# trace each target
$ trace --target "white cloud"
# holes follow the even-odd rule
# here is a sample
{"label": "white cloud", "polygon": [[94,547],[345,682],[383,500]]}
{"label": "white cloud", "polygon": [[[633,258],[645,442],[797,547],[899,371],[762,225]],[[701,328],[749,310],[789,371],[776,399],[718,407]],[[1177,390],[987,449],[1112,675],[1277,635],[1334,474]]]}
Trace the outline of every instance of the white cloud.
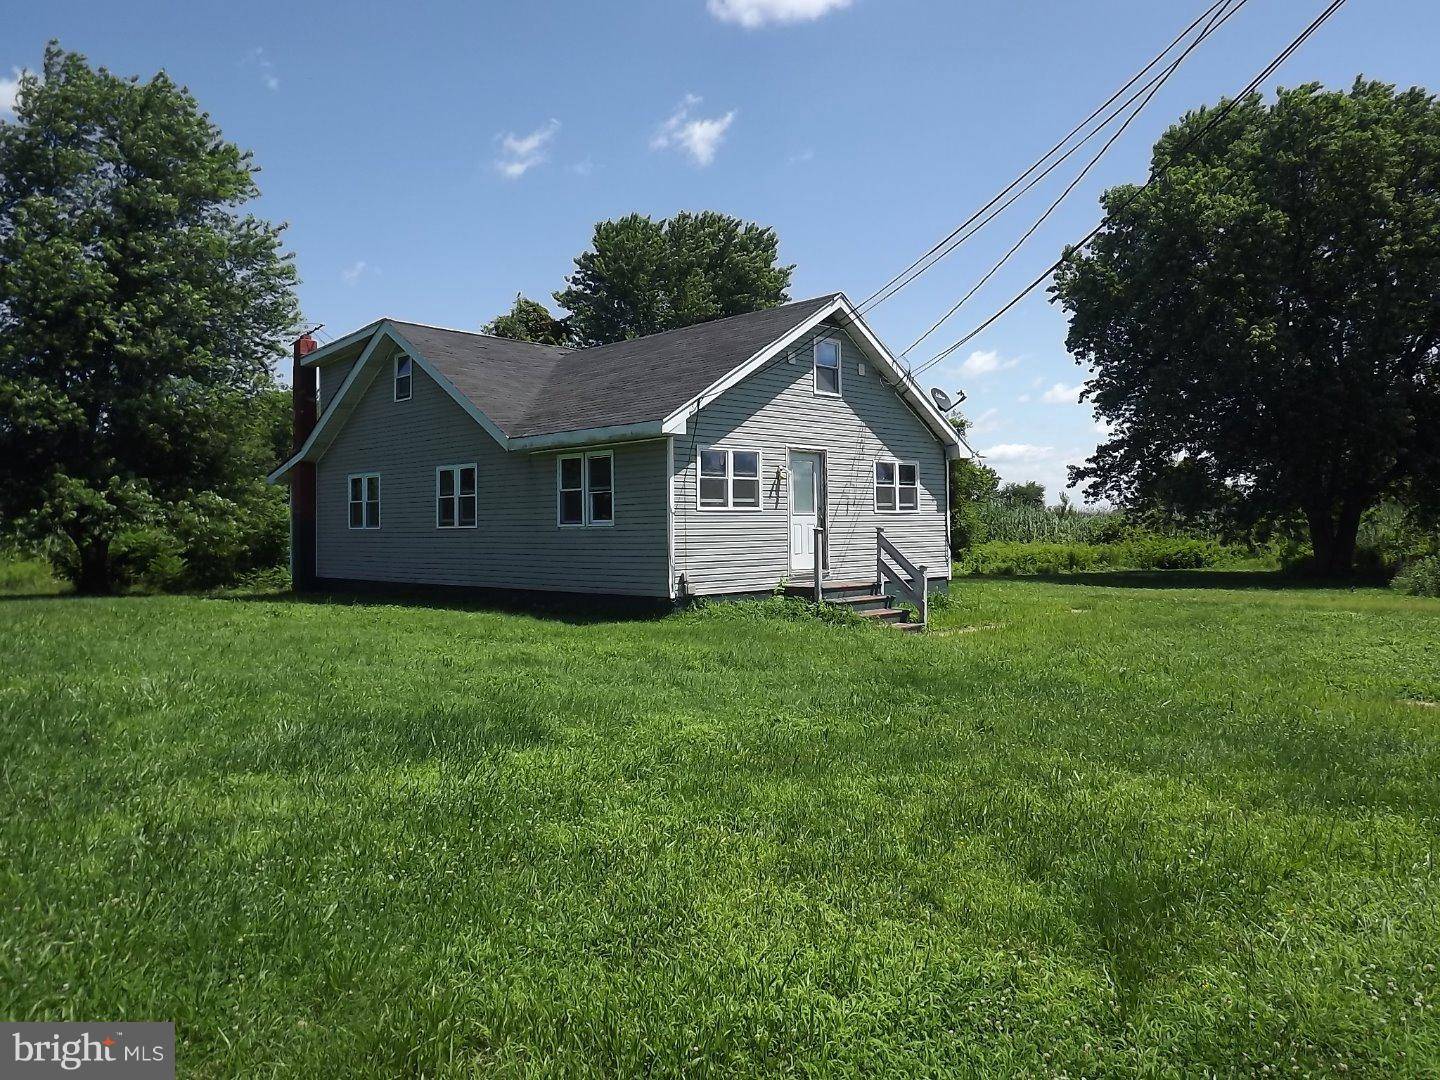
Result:
{"label": "white cloud", "polygon": [[787,160],[788,164],[795,165],[808,163],[814,160],[815,156],[815,152],[813,148],[806,148],[795,153],[791,154]]}
{"label": "white cloud", "polygon": [[960,367],[963,372],[970,375],[983,375],[1010,368],[1015,366],[1020,362],[1018,357],[1006,360],[1001,358],[997,350],[975,350],[966,359]]}
{"label": "white cloud", "polygon": [[517,135],[511,131],[497,136],[502,150],[495,163],[496,169],[507,178],[518,179],[531,169],[547,160],[550,145],[562,126],[559,120],[553,118],[544,125],[525,135]]}
{"label": "white cloud", "polygon": [[1057,382],[1043,393],[1042,398],[1044,402],[1052,404],[1073,404],[1078,402],[1080,394],[1083,388],[1083,383],[1072,386],[1067,386],[1062,383]]}
{"label": "white cloud", "polygon": [[379,273],[364,260],[358,260],[341,271],[342,280],[347,284],[353,284],[367,273]]}
{"label": "white cloud", "polygon": [[770,24],[782,24],[816,20],[831,11],[848,7],[853,0],[708,0],[707,7],[711,14],[722,21],[737,24],[747,29],[754,29]]}
{"label": "white cloud", "polygon": [[580,176],[587,176],[594,172],[595,165],[591,158],[587,157],[584,159],[574,163],[568,167],[569,171]]}
{"label": "white cloud", "polygon": [[270,92],[277,92],[280,86],[280,80],[275,70],[275,64],[266,55],[263,47],[255,47],[247,57],[248,62],[258,69],[261,82]]}
{"label": "white cloud", "polygon": [[0,114],[14,115],[20,83],[21,76],[25,73],[23,69],[17,67],[12,69],[13,78],[0,77]]}
{"label": "white cloud", "polygon": [[982,457],[992,462],[1009,464],[1043,462],[1052,454],[1052,447],[1021,443],[1006,443],[993,446],[979,451]]}
{"label": "white cloud", "polygon": [[676,148],[688,154],[696,165],[703,167],[711,163],[736,115],[736,110],[731,110],[722,116],[708,118],[692,117],[691,112],[703,99],[693,94],[687,94],[671,116],[664,122],[651,139],[650,145],[653,150]]}
{"label": "white cloud", "polygon": [[1023,393],[1017,396],[1017,403],[1024,404],[1028,403],[1033,399],[1029,393]]}

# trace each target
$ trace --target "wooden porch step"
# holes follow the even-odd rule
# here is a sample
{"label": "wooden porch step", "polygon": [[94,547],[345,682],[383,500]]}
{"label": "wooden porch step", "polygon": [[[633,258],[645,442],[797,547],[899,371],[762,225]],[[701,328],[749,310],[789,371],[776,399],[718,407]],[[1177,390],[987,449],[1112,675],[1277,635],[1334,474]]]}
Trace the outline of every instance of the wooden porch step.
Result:
{"label": "wooden porch step", "polygon": [[862,618],[882,620],[893,623],[896,617],[905,617],[908,613],[902,609],[887,607],[863,611],[856,613]]}

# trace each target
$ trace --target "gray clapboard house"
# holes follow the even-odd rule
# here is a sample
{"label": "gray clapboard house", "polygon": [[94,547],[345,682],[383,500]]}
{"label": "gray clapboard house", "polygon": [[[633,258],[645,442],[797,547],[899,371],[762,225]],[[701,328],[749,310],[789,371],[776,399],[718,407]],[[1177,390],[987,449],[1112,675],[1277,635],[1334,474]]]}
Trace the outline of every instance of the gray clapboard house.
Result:
{"label": "gray clapboard house", "polygon": [[836,590],[875,581],[887,559],[894,577],[910,584],[919,567],[932,579],[949,578],[947,463],[962,447],[952,427],[840,293],[597,348],[567,350],[385,318],[320,348],[305,337],[295,347],[296,448],[293,457],[270,477],[292,485],[292,571],[297,589],[381,583],[625,595],[662,598],[769,591],[784,585],[812,587],[818,561],[823,584]]}

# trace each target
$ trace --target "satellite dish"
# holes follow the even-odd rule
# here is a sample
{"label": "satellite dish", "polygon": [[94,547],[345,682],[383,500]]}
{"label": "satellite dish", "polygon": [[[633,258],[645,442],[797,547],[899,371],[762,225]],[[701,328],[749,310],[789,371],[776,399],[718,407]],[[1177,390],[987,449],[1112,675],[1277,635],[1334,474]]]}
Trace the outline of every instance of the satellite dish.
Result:
{"label": "satellite dish", "polygon": [[966,399],[964,391],[956,391],[954,399],[940,388],[932,388],[930,394],[935,405],[943,412],[949,412]]}

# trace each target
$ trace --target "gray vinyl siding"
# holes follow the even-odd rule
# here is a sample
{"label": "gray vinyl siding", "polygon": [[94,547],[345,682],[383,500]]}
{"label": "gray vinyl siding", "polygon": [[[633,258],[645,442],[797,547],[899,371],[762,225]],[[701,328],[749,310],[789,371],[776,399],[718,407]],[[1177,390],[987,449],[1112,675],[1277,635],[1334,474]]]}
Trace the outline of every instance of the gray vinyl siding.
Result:
{"label": "gray vinyl siding", "polygon": [[[317,574],[323,579],[334,579],[660,596],[668,596],[666,483],[667,449],[664,440],[614,447],[615,524],[609,527],[561,528],[557,525],[556,454],[507,453],[434,381],[416,366],[412,399],[394,403],[388,356],[382,360],[355,411],[317,465]],[[477,463],[478,528],[437,529],[434,490],[438,465]],[[348,529],[348,475],[369,472],[381,474],[381,527],[377,530]]]}
{"label": "gray vinyl siding", "polygon": [[[831,578],[838,580],[874,580],[877,526],[913,563],[927,565],[930,577],[949,577],[945,506],[947,468],[942,444],[841,331],[821,330],[788,352],[794,363],[781,356],[724,393],[688,423],[686,434],[675,438],[673,469],[675,571],[695,594],[769,589],[804,572],[791,569],[788,487],[779,475],[790,447],[825,451]],[[762,508],[759,512],[698,510],[695,461],[700,448],[760,450],[762,457]],[[873,474],[875,460],[885,458],[918,464],[919,512],[875,512]],[[814,336],[833,336],[842,339],[842,397],[818,396],[813,392],[812,361]],[[856,373],[862,362],[867,374]]]}
{"label": "gray vinyl siding", "polygon": [[348,375],[355,361],[349,360],[324,365],[319,368],[318,397],[318,409],[321,415]]}

